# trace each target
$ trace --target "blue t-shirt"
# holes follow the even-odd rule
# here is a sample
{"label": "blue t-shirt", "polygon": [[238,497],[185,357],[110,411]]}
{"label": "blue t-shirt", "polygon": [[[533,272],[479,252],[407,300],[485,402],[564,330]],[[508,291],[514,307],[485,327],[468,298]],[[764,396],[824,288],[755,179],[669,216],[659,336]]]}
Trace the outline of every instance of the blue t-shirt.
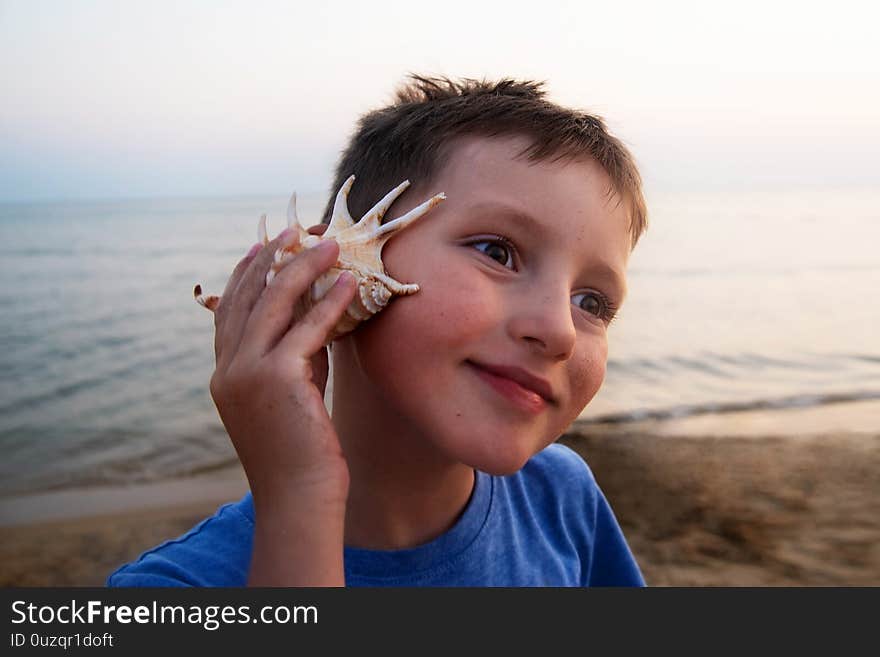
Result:
{"label": "blue t-shirt", "polygon": [[[345,547],[344,556],[346,586],[641,586],[645,582],[612,511],[587,465],[575,452],[555,443],[536,455],[517,473],[502,477],[476,472],[474,491],[462,515],[450,530],[428,543],[411,549],[382,551]],[[254,524],[253,500],[249,493],[238,502],[227,504],[181,537],[162,544],[115,571],[108,579],[108,586],[246,586],[251,556]]]}

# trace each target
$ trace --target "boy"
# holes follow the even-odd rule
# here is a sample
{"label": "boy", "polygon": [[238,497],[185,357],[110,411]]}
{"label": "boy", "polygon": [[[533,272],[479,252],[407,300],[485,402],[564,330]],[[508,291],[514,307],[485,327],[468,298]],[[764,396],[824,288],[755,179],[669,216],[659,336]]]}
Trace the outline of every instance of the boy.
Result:
{"label": "boy", "polygon": [[400,216],[434,194],[444,192],[448,199],[389,241],[382,255],[389,276],[421,286],[418,294],[394,299],[386,309],[333,344],[333,419],[322,403],[328,365],[323,340],[354,295],[354,281],[347,275],[300,321],[293,321],[293,304],[336,259],[336,242],[301,252],[265,287],[264,280],[275,250],[292,239],[287,233],[248,254],[234,270],[215,315],[217,367],[211,381],[212,396],[249,479],[251,492],[176,540],[161,545],[109,576],[113,586],[368,585],[418,586],[643,585],[643,579],[608,504],[581,458],[555,441],[598,391],[606,371],[608,326],[625,295],[625,269],[630,252],[646,224],[639,174],[626,148],[607,133],[600,119],[548,103],[539,83],[455,81],[414,76],[392,105],[364,116],[337,169],[334,190],[351,174],[358,176],[348,201],[355,219],[405,178],[414,183],[389,209],[385,222]]}

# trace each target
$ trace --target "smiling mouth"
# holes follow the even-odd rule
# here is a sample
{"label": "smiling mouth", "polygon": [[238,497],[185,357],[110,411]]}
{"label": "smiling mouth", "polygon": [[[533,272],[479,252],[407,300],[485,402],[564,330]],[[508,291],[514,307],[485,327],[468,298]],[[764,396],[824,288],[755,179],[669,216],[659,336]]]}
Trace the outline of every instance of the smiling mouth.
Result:
{"label": "smiling mouth", "polygon": [[513,406],[530,414],[537,414],[545,410],[549,403],[546,399],[536,392],[521,385],[511,379],[490,372],[472,361],[466,361],[466,363],[484,383]]}

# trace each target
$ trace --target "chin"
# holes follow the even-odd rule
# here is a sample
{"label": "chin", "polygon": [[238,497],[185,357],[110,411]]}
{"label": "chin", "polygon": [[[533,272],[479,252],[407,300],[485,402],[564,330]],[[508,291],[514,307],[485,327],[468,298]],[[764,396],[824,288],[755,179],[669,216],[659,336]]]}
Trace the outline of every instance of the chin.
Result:
{"label": "chin", "polygon": [[487,474],[495,476],[506,476],[514,474],[520,470],[524,466],[527,460],[514,467],[497,468],[481,467],[473,466],[478,470]]}
{"label": "chin", "polygon": [[520,470],[534,454],[530,452],[522,453],[515,452],[511,450],[504,453],[497,453],[474,455],[467,455],[473,457],[463,459],[463,462],[476,469],[491,475],[500,476],[505,476],[513,474]]}

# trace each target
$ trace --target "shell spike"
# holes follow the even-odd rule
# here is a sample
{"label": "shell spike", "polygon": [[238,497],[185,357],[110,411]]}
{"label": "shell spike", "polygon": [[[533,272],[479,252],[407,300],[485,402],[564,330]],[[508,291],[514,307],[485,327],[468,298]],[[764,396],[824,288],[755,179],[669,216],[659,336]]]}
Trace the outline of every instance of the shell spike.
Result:
{"label": "shell spike", "polygon": [[330,222],[327,231],[331,236],[350,227],[355,223],[349,212],[348,205],[348,196],[351,188],[355,180],[355,176],[351,175],[344,183],[337,194]]}
{"label": "shell spike", "polygon": [[401,296],[414,294],[419,291],[420,287],[416,284],[409,284],[401,283],[386,274],[373,273],[373,275],[379,280],[393,293]]}
{"label": "shell spike", "polygon": [[262,214],[258,223],[258,242],[265,246],[269,242],[267,230],[267,214]]}
{"label": "shell spike", "polygon": [[409,180],[405,180],[387,194],[371,209],[367,213],[360,221],[364,226],[364,230],[368,230],[372,228],[378,229],[382,219],[387,211],[393,203],[406,189],[410,184]]}
{"label": "shell spike", "polygon": [[376,236],[384,235],[395,232],[405,227],[425,214],[446,198],[445,193],[439,193],[402,216],[381,226],[376,233]]}
{"label": "shell spike", "polygon": [[[356,176],[350,175],[336,194],[330,225],[321,234],[304,230],[297,214],[295,193],[291,196],[287,210],[287,227],[273,242],[269,239],[266,213],[260,216],[257,229],[259,243],[263,245],[273,244],[273,258],[265,275],[265,285],[271,285],[279,273],[300,253],[328,239],[336,241],[340,250],[335,263],[315,278],[294,305],[294,315],[298,320],[326,295],[343,271],[350,271],[357,279],[357,292],[335,324],[324,337],[324,345],[351,332],[360,324],[385,308],[395,295],[402,296],[419,293],[419,284],[398,281],[388,274],[381,257],[383,248],[391,236],[410,225],[446,198],[441,192],[385,225],[380,224],[388,210],[410,185],[407,179],[387,194],[355,223],[347,202]],[[204,295],[200,285],[196,285],[193,291],[194,300],[212,312],[218,310],[222,299],[215,295]]]}
{"label": "shell spike", "polygon": [[195,300],[201,305],[211,311],[215,311],[220,301],[220,297],[216,295],[203,296],[202,288],[200,284],[196,284],[193,292]]}
{"label": "shell spike", "polygon": [[295,227],[301,227],[301,225],[297,214],[296,199],[296,192],[293,192],[287,208],[287,224],[288,228]]}

